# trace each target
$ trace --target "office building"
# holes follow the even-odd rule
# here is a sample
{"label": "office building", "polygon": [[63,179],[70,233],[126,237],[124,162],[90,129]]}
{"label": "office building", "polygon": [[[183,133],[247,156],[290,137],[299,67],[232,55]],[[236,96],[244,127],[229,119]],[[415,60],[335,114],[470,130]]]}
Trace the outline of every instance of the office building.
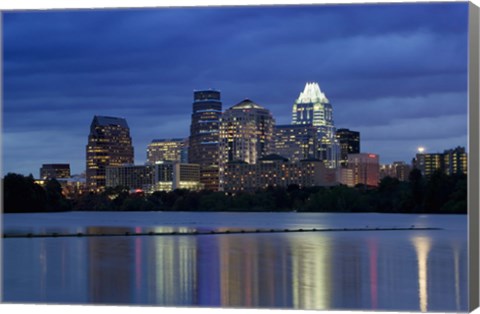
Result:
{"label": "office building", "polygon": [[137,165],[125,165],[106,168],[106,177],[107,187],[123,186],[133,190],[140,189],[148,194],[156,191],[172,191],[176,189],[201,190],[204,186],[200,182],[200,166],[196,164],[192,164],[169,161],[159,161],[155,164]]}
{"label": "office building", "polygon": [[300,94],[293,106],[292,115],[292,124],[297,125],[312,125],[317,128],[318,138],[318,157],[323,160],[327,168],[337,168],[339,161],[340,148],[335,133],[335,129],[333,117],[333,110],[329,101],[317,83],[307,83],[304,89]]}
{"label": "office building", "polygon": [[268,187],[281,187],[285,188],[293,184],[303,187],[322,186],[332,186],[337,184],[336,171],[333,169],[327,169],[322,161],[316,159],[304,160],[293,163],[283,157],[275,154],[271,154],[259,159],[255,164],[249,164],[244,161],[234,161],[228,162],[225,166],[224,191],[231,193],[246,192],[251,192],[260,189],[264,189]]}
{"label": "office building", "polygon": [[191,120],[188,155],[188,162],[200,165],[200,179],[205,188],[209,190],[217,191],[219,184],[219,170],[218,166],[219,158],[219,135],[220,117],[222,113],[222,104],[220,98],[220,92],[213,90],[203,90],[199,91],[194,91],[194,99]]}
{"label": "office building", "polygon": [[121,118],[101,116],[95,116],[90,127],[90,133],[88,137],[88,143],[86,147],[86,173],[87,189],[91,191],[102,191],[106,185],[106,175],[105,171],[107,166],[118,166],[126,164],[133,164],[134,160],[134,151],[128,125],[125,119]]}
{"label": "office building", "polygon": [[201,167],[197,164],[170,162],[165,162],[155,164],[155,191],[171,191],[177,189],[185,189],[198,191],[205,188],[201,180]]}
{"label": "office building", "polygon": [[222,180],[224,173],[226,163],[234,161],[242,161],[251,164],[255,164],[257,160],[271,153],[273,146],[273,131],[275,122],[269,110],[268,110],[248,99],[246,99],[228,109],[222,114],[220,128],[220,190],[222,187]]}
{"label": "office building", "polygon": [[356,154],[360,153],[360,132],[354,131],[348,129],[342,128],[336,130],[336,138],[339,144],[340,148],[340,165],[346,168],[348,159],[348,154]]}
{"label": "office building", "polygon": [[40,179],[47,180],[45,179],[57,178],[55,179],[62,178],[69,178],[70,176],[70,165],[68,164],[43,164],[41,168],[40,169]]}
{"label": "office building", "polygon": [[353,171],[353,181],[354,185],[360,184],[374,187],[378,186],[379,180],[379,157],[377,154],[365,153],[360,153],[358,154],[349,154],[347,167]]}
{"label": "office building", "polygon": [[131,190],[135,190],[139,189],[141,190],[148,191],[152,190],[155,183],[154,180],[154,165],[123,165],[119,166],[106,166],[106,187],[116,187],[118,186],[125,187]]}
{"label": "office building", "polygon": [[311,125],[278,125],[274,127],[274,139],[273,152],[288,159],[292,162],[298,162],[301,160],[306,159],[317,158],[317,144],[318,146],[317,137],[317,129]]}
{"label": "office building", "polygon": [[159,161],[169,161],[186,162],[186,158],[185,154],[187,146],[188,140],[180,138],[175,138],[171,139],[155,139],[148,145],[147,150],[147,163],[153,164]]}

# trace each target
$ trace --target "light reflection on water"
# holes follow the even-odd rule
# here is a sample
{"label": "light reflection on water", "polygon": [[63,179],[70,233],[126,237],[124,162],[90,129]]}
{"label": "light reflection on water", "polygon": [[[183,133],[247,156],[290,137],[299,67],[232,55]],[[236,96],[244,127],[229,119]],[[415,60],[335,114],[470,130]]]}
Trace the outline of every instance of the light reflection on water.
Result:
{"label": "light reflection on water", "polygon": [[427,311],[428,301],[427,284],[428,280],[427,267],[428,254],[430,250],[431,246],[430,240],[425,237],[414,237],[412,241],[416,251],[417,256],[418,268],[418,278],[420,310],[423,312]]}
{"label": "light reflection on water", "polygon": [[[254,307],[309,309],[354,309],[428,311],[466,311],[467,284],[466,239],[439,232],[338,232],[211,235],[194,236],[190,235],[119,237],[4,239],[4,302],[135,304],[177,306]],[[140,232],[145,228],[91,227],[83,231],[89,233]],[[192,231],[168,227],[147,228],[153,232]]]}

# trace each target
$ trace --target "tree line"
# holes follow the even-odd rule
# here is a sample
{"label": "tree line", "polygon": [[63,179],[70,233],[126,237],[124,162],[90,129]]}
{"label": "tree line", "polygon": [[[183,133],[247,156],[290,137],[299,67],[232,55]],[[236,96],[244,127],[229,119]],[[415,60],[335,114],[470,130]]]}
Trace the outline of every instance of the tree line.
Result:
{"label": "tree line", "polygon": [[390,177],[383,178],[375,188],[362,185],[351,187],[340,185],[332,187],[309,187],[301,188],[297,185],[291,185],[285,188],[271,187],[253,192],[243,192],[233,195],[222,192],[202,191],[192,191],[180,189],[168,192],[160,191],[145,195],[141,193],[130,193],[128,187],[107,188],[101,193],[87,193],[73,199],[67,199],[62,195],[60,184],[54,179],[49,180],[43,188],[35,183],[32,176],[25,177],[18,174],[8,174],[3,178],[4,194],[4,212],[39,212],[62,211],[253,211],[287,211],[308,212],[370,212],[393,213],[467,213],[467,176],[462,174],[456,175],[447,175],[440,171],[434,172],[430,177],[424,177],[418,169],[412,169],[409,179],[406,183]]}

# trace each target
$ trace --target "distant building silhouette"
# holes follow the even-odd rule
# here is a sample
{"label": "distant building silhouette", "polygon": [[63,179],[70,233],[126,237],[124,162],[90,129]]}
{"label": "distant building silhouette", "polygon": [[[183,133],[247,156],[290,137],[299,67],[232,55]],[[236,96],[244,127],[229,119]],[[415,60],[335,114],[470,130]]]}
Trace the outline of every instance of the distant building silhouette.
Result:
{"label": "distant building silhouette", "polygon": [[323,160],[327,168],[335,168],[338,166],[339,152],[339,146],[335,134],[335,129],[333,117],[333,111],[332,106],[327,98],[317,83],[307,83],[297,99],[293,105],[292,124],[297,125],[312,125],[316,127],[318,131],[318,157]]}
{"label": "distant building silhouette", "polygon": [[388,176],[393,178],[397,178],[400,181],[408,181],[410,172],[412,169],[411,165],[408,164],[402,161],[396,161],[391,164],[387,164],[381,165],[380,170],[380,179],[384,179],[383,178]]}
{"label": "distant building silhouette", "polygon": [[218,190],[219,182],[218,176],[219,176],[218,160],[219,154],[219,129],[220,117],[222,113],[222,105],[220,97],[220,92],[215,90],[203,90],[199,91],[194,91],[194,99],[191,118],[191,122],[188,155],[188,163],[200,164],[200,179],[206,189],[215,191]]}
{"label": "distant building silhouette", "polygon": [[69,178],[70,176],[70,164],[43,164],[41,168],[40,169],[40,179],[44,179],[43,180],[47,179],[56,178],[56,179],[61,178]]}
{"label": "distant building silhouette", "polygon": [[88,190],[93,191],[102,191],[106,185],[106,175],[105,170],[107,166],[118,166],[126,164],[133,164],[134,160],[134,151],[128,125],[125,119],[121,118],[101,116],[95,116],[92,121],[88,138],[88,143],[86,147],[86,177]]}

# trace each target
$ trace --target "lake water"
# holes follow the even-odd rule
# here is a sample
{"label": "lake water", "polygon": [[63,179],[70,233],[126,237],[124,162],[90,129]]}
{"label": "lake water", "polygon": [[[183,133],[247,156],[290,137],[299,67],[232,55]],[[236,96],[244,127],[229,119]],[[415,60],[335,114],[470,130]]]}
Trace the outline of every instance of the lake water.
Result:
{"label": "lake water", "polygon": [[253,228],[304,229],[348,228],[433,227],[443,230],[357,231],[188,235],[91,237],[9,238],[3,239],[3,301],[19,303],[110,304],[177,306],[352,310],[435,311],[467,311],[467,258],[467,215],[342,214],[320,213],[235,213],[135,212],[121,213],[89,212],[39,214],[3,214],[4,233],[93,233],[156,232],[255,229]]}

